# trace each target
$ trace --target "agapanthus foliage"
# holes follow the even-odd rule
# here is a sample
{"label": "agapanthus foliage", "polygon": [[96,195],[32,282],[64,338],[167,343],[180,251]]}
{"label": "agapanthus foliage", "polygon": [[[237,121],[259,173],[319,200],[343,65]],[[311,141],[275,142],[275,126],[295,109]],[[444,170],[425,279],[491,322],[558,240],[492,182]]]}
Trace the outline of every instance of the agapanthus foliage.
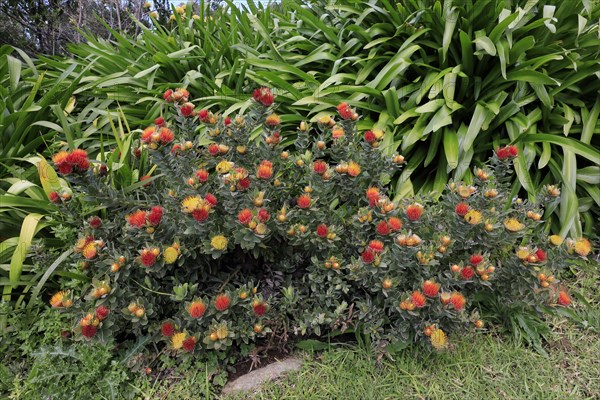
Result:
{"label": "agapanthus foliage", "polygon": [[[69,183],[68,196],[58,195],[59,219],[84,221],[72,258],[73,266],[90,278],[88,285],[65,282],[65,289],[51,297],[51,306],[72,312],[74,337],[93,340],[120,335],[150,335],[172,353],[201,355],[263,340],[285,341],[291,335],[321,334],[351,328],[370,336],[380,348],[395,342],[421,342],[439,349],[446,347],[449,333],[469,327],[484,328],[476,306],[486,297],[508,305],[516,304],[537,312],[572,303],[557,276],[571,257],[586,257],[592,249],[589,240],[549,237],[542,216],[558,202],[560,193],[555,186],[546,187],[536,203],[510,197],[508,177],[518,150],[511,146],[500,148],[489,162],[474,170],[474,182],[449,182],[441,199],[417,198],[393,200],[385,184],[406,161],[401,155],[384,153],[385,133],[379,130],[357,131],[358,112],[342,102],[334,113],[300,124],[296,134],[281,135],[276,99],[267,87],[253,91],[254,106],[246,115],[226,116],[212,110],[196,109],[185,88],[165,92],[164,116],[142,130],[137,144],[120,158],[135,170],[146,159],[157,167],[130,191],[119,189],[114,171],[77,150],[57,154],[53,162]],[[80,217],[84,208],[95,214]],[[280,141],[293,136],[296,142]]]}

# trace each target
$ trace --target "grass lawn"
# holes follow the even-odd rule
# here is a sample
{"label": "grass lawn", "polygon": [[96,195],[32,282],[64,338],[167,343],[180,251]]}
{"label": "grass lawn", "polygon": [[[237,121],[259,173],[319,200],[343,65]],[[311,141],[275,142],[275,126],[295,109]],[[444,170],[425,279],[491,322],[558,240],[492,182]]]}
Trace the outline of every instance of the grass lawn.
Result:
{"label": "grass lawn", "polygon": [[556,333],[556,340],[549,344],[549,358],[542,356],[531,350],[516,346],[492,335],[470,335],[455,339],[455,347],[442,353],[416,354],[417,350],[409,350],[396,357],[394,361],[386,360],[379,367],[369,354],[355,347],[334,348],[314,358],[309,358],[304,368],[281,382],[269,385],[253,395],[239,396],[235,398],[268,399],[472,399],[600,399],[600,363],[597,358],[600,351],[600,335],[586,333],[573,329],[567,329]]}

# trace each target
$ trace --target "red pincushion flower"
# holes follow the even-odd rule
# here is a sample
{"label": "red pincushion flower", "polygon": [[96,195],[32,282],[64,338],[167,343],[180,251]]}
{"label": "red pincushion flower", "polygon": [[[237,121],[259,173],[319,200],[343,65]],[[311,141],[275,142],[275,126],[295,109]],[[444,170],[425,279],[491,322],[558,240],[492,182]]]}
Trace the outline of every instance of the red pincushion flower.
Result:
{"label": "red pincushion flower", "polygon": [[377,253],[382,252],[384,248],[384,243],[379,240],[371,240],[369,244],[369,249]]}
{"label": "red pincushion flower", "polygon": [[298,207],[302,209],[306,209],[310,207],[311,203],[311,197],[307,194],[303,194],[298,197],[297,203]]}
{"label": "red pincushion flower", "polygon": [[262,316],[266,313],[267,309],[267,305],[266,302],[257,299],[256,301],[255,299],[252,305],[253,311],[256,316]]}
{"label": "red pincushion flower", "polygon": [[456,214],[462,217],[464,217],[468,212],[470,208],[469,205],[463,202],[460,202],[455,208],[455,210]]}
{"label": "red pincushion flower", "polygon": [[215,195],[214,195],[211,193],[207,193],[204,197],[204,198],[210,205],[214,207],[215,206],[218,204],[218,200]]}
{"label": "red pincushion flower", "polygon": [[215,308],[219,311],[223,311],[230,307],[230,299],[229,295],[225,294],[220,294],[216,296],[215,303]]}
{"label": "red pincushion flower", "polygon": [[61,201],[60,195],[57,192],[53,191],[54,192],[50,192],[48,196],[50,201],[53,203],[60,203]]}
{"label": "red pincushion flower", "polygon": [[142,265],[146,267],[150,267],[154,265],[156,262],[156,255],[152,252],[154,251],[146,249],[142,251],[140,258]]}
{"label": "red pincushion flower", "polygon": [[470,261],[471,265],[476,266],[483,261],[483,256],[479,254],[474,254],[470,256]]}
{"label": "red pincushion flower", "polygon": [[270,90],[270,89],[263,87],[262,88],[256,89],[253,92],[253,99],[257,102],[267,107],[273,104],[274,100],[274,96]]}
{"label": "red pincushion flower", "polygon": [[90,218],[89,222],[89,226],[93,229],[97,229],[101,227],[102,226],[102,222],[101,218],[97,216],[94,216]]}
{"label": "red pincushion flower", "polygon": [[510,153],[508,148],[506,147],[500,147],[502,148],[498,148],[496,152],[498,159],[503,160],[504,160],[510,157]]}
{"label": "red pincushion flower", "polygon": [[93,325],[84,325],[86,326],[82,326],[82,335],[87,338],[91,338],[91,337],[95,336],[95,335],[97,331],[97,327]]}
{"label": "red pincushion flower", "polygon": [[249,224],[253,217],[252,211],[248,208],[241,210],[238,214],[238,221],[244,225],[245,225]]}
{"label": "red pincushion flower", "polygon": [[180,144],[174,144],[170,152],[171,154],[175,154],[177,157],[178,151],[179,153],[182,149],[182,145]]}
{"label": "red pincushion flower", "polygon": [[262,208],[258,211],[258,213],[257,215],[259,222],[265,223],[268,222],[270,218],[270,214],[266,209]]}
{"label": "red pincushion flower", "polygon": [[238,183],[238,184],[241,189],[242,190],[246,190],[250,187],[251,183],[251,180],[248,178],[242,178]]}
{"label": "red pincushion flower", "polygon": [[174,134],[169,128],[163,127],[160,130],[160,141],[162,144],[166,144],[171,143],[174,139]]}
{"label": "red pincushion flower", "polygon": [[470,279],[474,276],[475,272],[473,268],[471,267],[465,267],[461,269],[460,274],[462,278],[466,280]]}
{"label": "red pincushion flower", "polygon": [[161,332],[163,336],[167,337],[171,337],[175,332],[175,328],[172,322],[164,322],[161,327]]}
{"label": "red pincushion flower", "polygon": [[440,287],[440,285],[430,280],[426,280],[423,285],[423,292],[426,296],[430,297],[434,297],[438,294]]}
{"label": "red pincushion flower", "polygon": [[84,172],[89,168],[90,164],[87,155],[87,151],[80,149],[75,149],[68,155],[67,160],[69,164],[80,172]]}
{"label": "red pincushion flower", "polygon": [[571,301],[571,299],[569,295],[566,291],[562,290],[559,293],[559,298],[558,296],[557,304],[564,306],[566,306],[570,305]]}
{"label": "red pincushion flower", "polygon": [[424,207],[417,203],[414,203],[406,207],[406,214],[409,220],[414,221],[420,219]]}
{"label": "red pincushion flower", "polygon": [[464,308],[466,301],[465,297],[460,293],[456,292],[453,292],[450,298],[450,302],[456,310],[461,310]]}
{"label": "red pincushion flower", "polygon": [[171,89],[169,89],[165,91],[163,95],[163,99],[167,101],[168,102],[172,102],[173,100],[172,96],[173,94],[173,90]]}
{"label": "red pincushion flower", "polygon": [[138,210],[133,213],[126,216],[126,218],[130,226],[137,228],[141,228],[145,226],[146,222],[146,211],[140,210]]}
{"label": "red pincushion flower", "polygon": [[192,115],[195,107],[193,103],[192,103],[189,102],[182,105],[180,110],[181,114],[185,117],[188,117]]}
{"label": "red pincushion flower", "polygon": [[390,217],[387,223],[391,230],[396,231],[400,230],[402,227],[403,226],[401,220],[397,217]]}
{"label": "red pincushion flower", "polygon": [[194,319],[200,318],[205,315],[206,310],[206,306],[204,302],[200,301],[195,301],[190,304],[190,305],[188,309],[188,312],[191,318],[196,318]]}
{"label": "red pincushion flower", "polygon": [[318,160],[314,162],[313,168],[314,172],[320,175],[324,174],[326,172],[327,168],[327,163],[321,160]]}
{"label": "red pincushion flower", "polygon": [[321,224],[317,226],[316,232],[318,236],[323,238],[327,236],[328,234],[328,228],[325,224]]}
{"label": "red pincushion flower", "polygon": [[377,138],[374,132],[370,130],[369,130],[364,133],[364,140],[369,143],[373,143],[377,141]]}
{"label": "red pincushion flower", "polygon": [[373,262],[375,258],[375,255],[373,251],[369,249],[366,249],[361,255],[362,261],[365,263],[369,264]]}
{"label": "red pincushion flower", "polygon": [[418,291],[414,291],[411,296],[411,300],[414,305],[418,308],[421,308],[425,306],[426,302],[426,298],[422,293]]}
{"label": "red pincushion flower", "polygon": [[194,351],[196,344],[196,338],[193,336],[191,336],[189,337],[183,341],[182,346],[182,347],[186,352],[190,352]]}
{"label": "red pincushion flower", "polygon": [[149,213],[147,218],[150,225],[156,226],[160,223],[163,215],[163,208],[159,206],[154,206]]}
{"label": "red pincushion flower", "polygon": [[264,160],[263,160],[260,165],[259,165],[257,170],[257,174],[256,174],[259,179],[268,179],[272,177],[273,173],[272,163],[270,161]]}
{"label": "red pincushion flower", "polygon": [[205,221],[208,218],[209,214],[208,210],[202,208],[193,211],[192,214],[193,217],[196,221],[201,222]]}
{"label": "red pincushion flower", "polygon": [[219,150],[219,146],[215,143],[213,143],[208,146],[208,150],[211,155],[214,156],[218,155],[220,151]]}
{"label": "red pincushion flower", "polygon": [[106,319],[110,312],[110,308],[104,305],[100,305],[102,306],[97,307],[95,311],[96,318],[101,321],[105,319]]}
{"label": "red pincushion flower", "polygon": [[161,127],[165,125],[165,119],[162,117],[157,117],[154,121],[155,125]]}
{"label": "red pincushion flower", "polygon": [[376,228],[376,232],[380,235],[388,235],[390,232],[390,227],[387,223],[386,221],[381,221],[377,224]]}
{"label": "red pincushion flower", "polygon": [[342,119],[347,120],[351,119],[353,114],[353,112],[346,102],[342,102],[337,106],[337,110]]}
{"label": "red pincushion flower", "polygon": [[197,178],[199,182],[203,183],[207,181],[209,177],[209,172],[205,169],[201,169],[197,171],[196,172],[196,178]]}
{"label": "red pincushion flower", "polygon": [[510,156],[512,157],[516,157],[518,154],[518,149],[517,147],[513,145],[509,145],[507,149]]}
{"label": "red pincushion flower", "polygon": [[231,118],[229,117],[225,117],[224,121],[224,125],[228,126],[229,125],[231,124]]}
{"label": "red pincushion flower", "polygon": [[547,260],[547,255],[545,251],[541,249],[539,249],[535,252],[536,258],[537,256],[538,261],[542,262]]}
{"label": "red pincushion flower", "polygon": [[199,111],[198,114],[199,119],[203,122],[205,122],[208,120],[209,114],[208,110],[204,109],[203,109]]}

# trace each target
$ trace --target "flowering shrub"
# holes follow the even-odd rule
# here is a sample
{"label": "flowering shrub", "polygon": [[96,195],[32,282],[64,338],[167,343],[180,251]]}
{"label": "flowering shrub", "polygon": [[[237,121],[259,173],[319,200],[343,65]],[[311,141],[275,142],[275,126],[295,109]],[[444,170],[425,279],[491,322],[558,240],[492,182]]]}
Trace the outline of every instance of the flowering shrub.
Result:
{"label": "flowering shrub", "polygon": [[[518,304],[537,312],[571,304],[571,299],[557,278],[570,257],[585,257],[592,251],[589,240],[548,237],[542,214],[559,200],[559,188],[547,185],[536,202],[510,198],[509,186],[512,161],[520,151],[513,145],[500,148],[489,162],[474,171],[475,182],[450,182],[440,201],[426,198],[391,200],[384,184],[406,162],[401,155],[385,156],[381,149],[385,133],[377,129],[357,132],[358,113],[344,102],[337,107],[338,116],[324,115],[312,124],[301,122],[293,143],[283,143],[274,95],[264,87],[253,92],[254,107],[249,114],[231,117],[196,108],[185,89],[169,90],[164,95],[165,104],[175,110],[142,131],[137,146],[110,165],[88,159],[84,151],[61,152],[54,157],[55,166],[71,184],[51,200],[59,204],[64,222],[77,221],[87,213],[79,240],[74,245],[73,261],[91,279],[88,286],[69,283],[50,300],[51,306],[72,312],[74,337],[91,341],[117,335],[151,335],[174,354],[205,354],[267,339],[286,340],[289,335],[321,334],[351,328],[370,336],[382,349],[391,342],[424,342],[439,350],[447,345],[447,333],[469,327],[484,328],[476,307],[483,297],[507,304]],[[157,168],[131,187],[120,187],[116,176],[124,162],[138,170],[149,159]]]}

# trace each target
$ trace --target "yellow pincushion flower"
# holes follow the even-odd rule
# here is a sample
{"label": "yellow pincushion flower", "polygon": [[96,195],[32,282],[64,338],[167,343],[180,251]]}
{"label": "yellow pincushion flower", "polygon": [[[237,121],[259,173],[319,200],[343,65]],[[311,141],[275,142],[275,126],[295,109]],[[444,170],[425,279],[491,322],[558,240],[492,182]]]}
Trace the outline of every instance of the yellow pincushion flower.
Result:
{"label": "yellow pincushion flower", "polygon": [[512,232],[516,232],[521,231],[526,226],[517,220],[518,219],[512,218],[508,219],[504,221],[504,226],[508,231]]}
{"label": "yellow pincushion flower", "polygon": [[173,247],[169,247],[164,250],[163,254],[164,262],[167,264],[172,264],[176,262],[179,256],[179,251]]}
{"label": "yellow pincushion flower", "polygon": [[563,238],[559,235],[552,235],[549,237],[549,241],[552,245],[556,246],[560,246],[563,242]]}
{"label": "yellow pincushion flower", "polygon": [[224,174],[229,173],[233,166],[231,162],[224,160],[223,160],[219,162],[216,167],[216,171],[220,174]]}
{"label": "yellow pincushion flower", "polygon": [[183,343],[187,337],[187,334],[184,332],[180,332],[174,334],[171,339],[171,343],[173,348],[177,350],[182,348],[183,344]]}
{"label": "yellow pincushion flower", "polygon": [[472,209],[464,216],[465,221],[472,225],[476,225],[480,223],[481,223],[482,217],[482,213],[476,210]]}
{"label": "yellow pincushion flower", "polygon": [[584,238],[580,238],[578,239],[577,239],[574,245],[574,249],[577,254],[584,257],[588,255],[591,251],[591,245],[590,241]]}
{"label": "yellow pincushion flower", "polygon": [[218,236],[214,236],[211,240],[211,245],[213,249],[220,251],[225,250],[227,246],[228,242],[227,238],[225,236],[221,235],[216,235]]}
{"label": "yellow pincushion flower", "polygon": [[433,330],[430,337],[431,343],[434,348],[438,350],[444,349],[447,345],[447,339],[445,334],[443,330],[438,328]]}
{"label": "yellow pincushion flower", "polygon": [[202,201],[202,199],[198,196],[188,196],[181,203],[183,212],[188,214],[191,213],[200,208]]}
{"label": "yellow pincushion flower", "polygon": [[524,260],[529,257],[530,253],[529,249],[526,247],[519,247],[519,248],[516,253],[517,257],[521,260]]}

